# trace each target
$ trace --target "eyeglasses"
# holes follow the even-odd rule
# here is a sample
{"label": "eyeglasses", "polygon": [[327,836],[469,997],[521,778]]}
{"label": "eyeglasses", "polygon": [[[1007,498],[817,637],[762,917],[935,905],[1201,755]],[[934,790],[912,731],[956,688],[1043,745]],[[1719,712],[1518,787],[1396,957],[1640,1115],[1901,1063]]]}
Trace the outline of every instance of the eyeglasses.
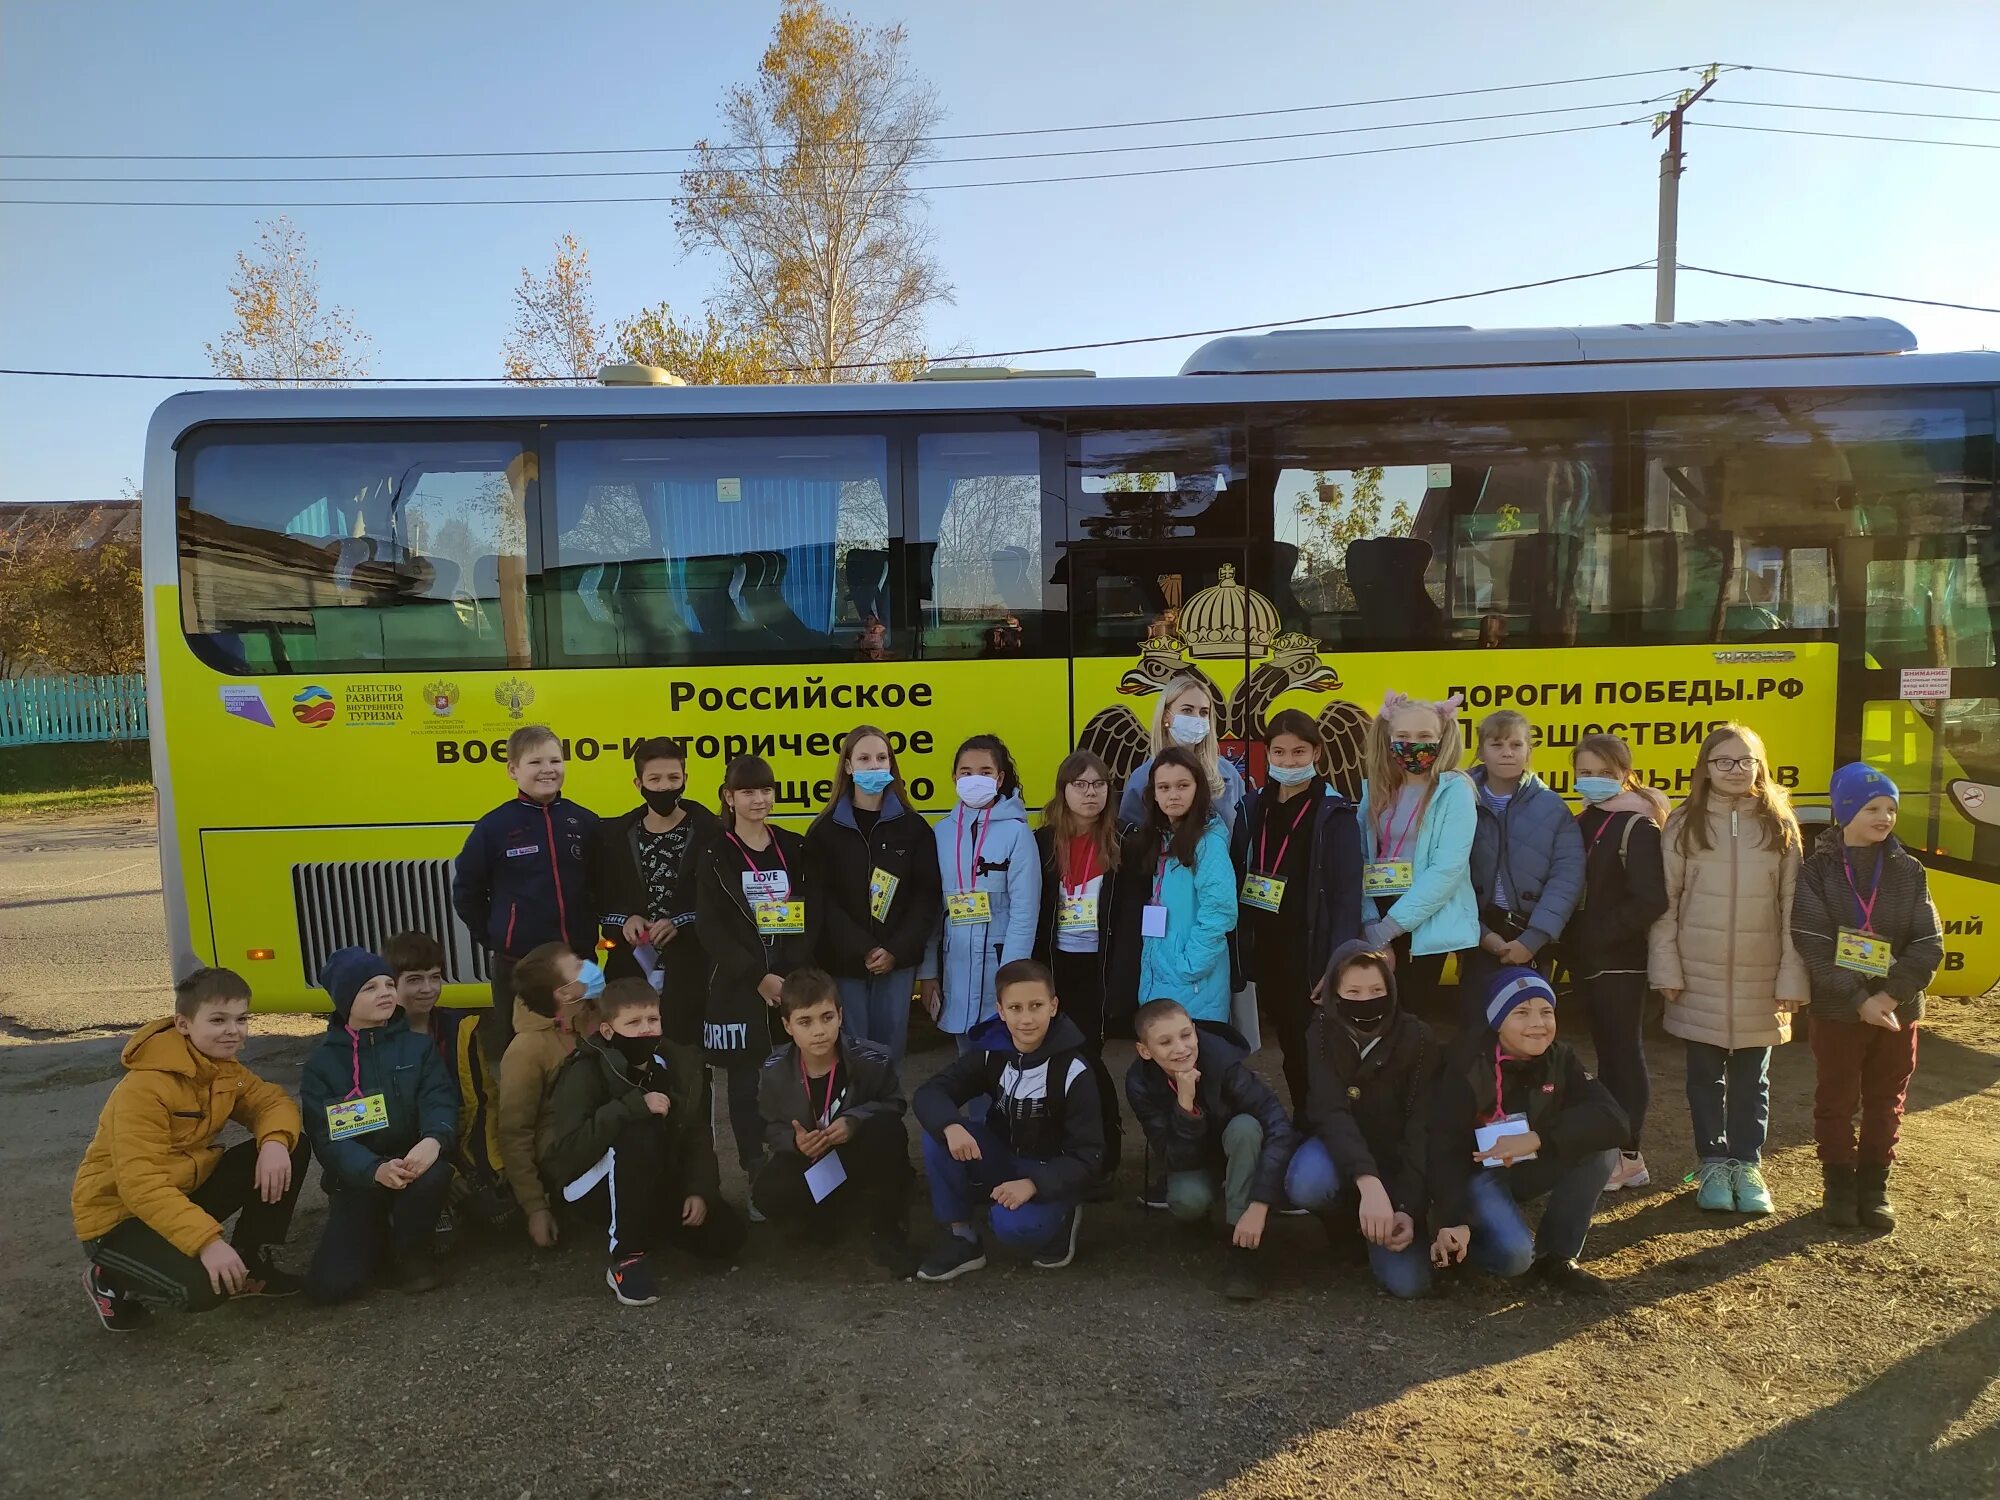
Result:
{"label": "eyeglasses", "polygon": [[1067,783],[1069,787],[1087,794],[1108,791],[1109,782],[1101,779],[1087,780],[1078,779]]}
{"label": "eyeglasses", "polygon": [[1718,773],[1726,773],[1739,770],[1753,772],[1757,769],[1760,763],[1758,758],[1753,756],[1734,758],[1722,757],[1709,759],[1708,764],[1712,770]]}

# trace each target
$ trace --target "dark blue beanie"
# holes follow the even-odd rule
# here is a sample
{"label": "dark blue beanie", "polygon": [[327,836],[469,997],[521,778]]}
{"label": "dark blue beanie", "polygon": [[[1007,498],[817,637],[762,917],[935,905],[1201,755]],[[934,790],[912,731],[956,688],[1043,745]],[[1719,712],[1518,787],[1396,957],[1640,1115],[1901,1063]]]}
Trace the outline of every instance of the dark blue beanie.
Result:
{"label": "dark blue beanie", "polygon": [[1841,766],[1832,775],[1829,794],[1834,820],[1837,826],[1844,828],[1868,802],[1884,795],[1899,804],[1900,794],[1897,785],[1883,772],[1871,766],[1856,762]]}
{"label": "dark blue beanie", "polygon": [[331,999],[336,1020],[342,1024],[346,1023],[352,1003],[367,982],[377,975],[394,979],[396,973],[382,958],[360,947],[347,947],[336,951],[327,958],[320,973],[320,983]]}
{"label": "dark blue beanie", "polygon": [[1498,969],[1488,982],[1485,1010],[1488,1027],[1496,1032],[1512,1009],[1532,998],[1546,999],[1552,1007],[1556,1005],[1556,995],[1548,980],[1538,971],[1532,968],[1511,966]]}

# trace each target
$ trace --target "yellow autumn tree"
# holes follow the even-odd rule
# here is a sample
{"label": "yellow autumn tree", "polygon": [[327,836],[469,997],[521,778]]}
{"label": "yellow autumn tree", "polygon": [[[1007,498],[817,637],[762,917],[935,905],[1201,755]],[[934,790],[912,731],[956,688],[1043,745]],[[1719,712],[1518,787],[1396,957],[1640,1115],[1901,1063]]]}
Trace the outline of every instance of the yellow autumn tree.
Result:
{"label": "yellow autumn tree", "polygon": [[96,508],[50,505],[32,508],[0,532],[0,675],[28,672],[51,674],[116,675],[140,672],[143,667],[143,604],[138,543],[115,536],[111,515]]}
{"label": "yellow autumn tree", "polygon": [[782,365],[770,336],[758,327],[736,328],[726,323],[713,308],[706,311],[700,321],[681,322],[664,301],[618,324],[612,343],[619,360],[660,367],[691,385],[792,383],[802,378]]}
{"label": "yellow autumn tree", "polygon": [[726,273],[718,308],[725,326],[761,330],[781,364],[806,373],[796,378],[822,381],[891,378],[920,367],[925,312],[953,294],[931,252],[931,235],[911,175],[932,152],[931,138],[945,113],[934,89],[909,68],[902,27],[866,28],[812,0],[786,0],[753,84],[727,90],[721,108],[725,143],[699,142],[694,166],[680,179],[684,198],[675,222],[684,250],[715,255]]}
{"label": "yellow autumn tree", "polygon": [[237,275],[229,284],[234,323],[219,342],[204,345],[215,373],[250,386],[336,386],[367,372],[372,344],[343,307],[321,305],[318,262],[310,255],[303,232],[285,215],[261,225],[255,254],[237,253]]}
{"label": "yellow autumn tree", "polygon": [[570,233],[557,240],[553,259],[542,274],[525,267],[514,293],[514,325],[502,347],[503,369],[508,380],[527,385],[593,383],[605,361],[605,334],[595,315],[588,250]]}

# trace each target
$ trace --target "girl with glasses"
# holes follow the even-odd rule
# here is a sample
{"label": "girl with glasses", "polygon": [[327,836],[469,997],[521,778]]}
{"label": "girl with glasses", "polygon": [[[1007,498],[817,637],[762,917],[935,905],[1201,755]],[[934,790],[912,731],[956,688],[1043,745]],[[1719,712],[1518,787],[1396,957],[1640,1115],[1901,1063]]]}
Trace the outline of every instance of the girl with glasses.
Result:
{"label": "girl with glasses", "polygon": [[1785,790],[1772,778],[1764,744],[1752,729],[1732,722],[1714,729],[1701,745],[1687,799],[1668,817],[1662,838],[1667,906],[1650,931],[1649,978],[1667,1001],[1665,1029],[1687,1043],[1686,1086],[1699,1158],[1697,1205],[1707,1210],[1767,1215],[1774,1205],[1760,1165],[1770,1117],[1768,1071],[1772,1047],[1790,1038],[1790,1014],[1809,1000],[1809,982],[1790,933],[1793,900],[1802,858],[1802,838]]}

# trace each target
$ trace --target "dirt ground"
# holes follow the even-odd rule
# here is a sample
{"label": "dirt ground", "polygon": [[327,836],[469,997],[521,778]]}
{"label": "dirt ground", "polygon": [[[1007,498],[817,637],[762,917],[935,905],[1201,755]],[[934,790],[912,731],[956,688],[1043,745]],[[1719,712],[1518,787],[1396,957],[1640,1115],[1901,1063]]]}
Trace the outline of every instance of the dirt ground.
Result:
{"label": "dirt ground", "polygon": [[[1705,1218],[1678,1188],[1608,1196],[1589,1253],[1614,1286],[1607,1300],[1563,1299],[1465,1273],[1442,1298],[1394,1304],[1308,1220],[1276,1219],[1268,1243],[1271,1295],[1245,1307],[1215,1294],[1218,1246],[1133,1206],[1140,1164],[1129,1150],[1119,1201],[1088,1211],[1079,1261],[1060,1273],[1001,1263],[945,1286],[888,1283],[855,1244],[799,1250],[759,1228],[737,1267],[708,1273],[675,1261],[662,1303],[645,1310],[615,1306],[583,1234],[546,1256],[521,1241],[463,1248],[442,1291],[418,1298],[382,1290],[340,1311],[261,1301],[111,1337],[86,1308],[66,1205],[69,1179],[117,1067],[118,1036],[63,1037],[14,1029],[0,1048],[0,1129],[10,1181],[0,1254],[0,1494],[26,1496],[630,1497],[668,1495],[835,1497],[1399,1496],[1978,1497],[2000,1495],[2000,1089],[2000,1015],[1990,1003],[1939,1002],[1926,1026],[1895,1187],[1905,1222],[1887,1238],[1820,1226],[1808,1123],[1812,1060],[1800,1044],[1775,1060],[1772,1178],[1780,1212],[1765,1221]],[[1648,1158],[1661,1182],[1690,1165],[1677,1045],[1657,1036]],[[270,1024],[247,1054],[253,1067],[294,1086],[310,1022]],[[303,1194],[290,1257],[301,1262],[325,1215],[316,1179]],[[911,1056],[912,1082],[944,1060],[935,1047]],[[743,1188],[724,1144],[725,1194]]]}

